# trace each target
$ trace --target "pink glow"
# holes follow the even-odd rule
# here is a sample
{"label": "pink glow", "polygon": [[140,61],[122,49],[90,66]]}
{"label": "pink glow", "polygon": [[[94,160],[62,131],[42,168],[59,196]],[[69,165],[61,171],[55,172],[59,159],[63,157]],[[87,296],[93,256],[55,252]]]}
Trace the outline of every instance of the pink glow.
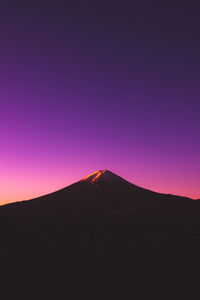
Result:
{"label": "pink glow", "polygon": [[[200,199],[200,120],[199,116],[200,106],[199,72],[200,68],[199,51],[199,16],[196,9],[190,15],[187,8],[175,13],[170,3],[168,9],[164,6],[162,14],[148,1],[145,5],[137,1],[136,6],[141,4],[141,10],[127,9],[125,5],[111,5],[107,12],[104,5],[99,1],[94,14],[92,9],[93,4],[87,6],[82,0],[78,6],[73,0],[64,9],[62,5],[48,5],[40,3],[36,10],[37,4],[27,1],[23,8],[16,0],[15,6],[8,4],[0,10],[1,30],[0,65],[0,204],[28,199],[52,192],[69,185],[100,169],[108,169],[135,184],[159,192],[186,196]],[[144,19],[144,12],[149,16]]]}

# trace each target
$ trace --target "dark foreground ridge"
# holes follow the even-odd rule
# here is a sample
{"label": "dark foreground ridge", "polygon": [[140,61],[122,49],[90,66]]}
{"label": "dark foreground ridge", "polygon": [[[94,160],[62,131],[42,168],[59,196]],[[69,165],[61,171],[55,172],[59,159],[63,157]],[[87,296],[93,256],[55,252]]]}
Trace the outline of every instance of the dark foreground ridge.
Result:
{"label": "dark foreground ridge", "polygon": [[64,280],[68,277],[73,278],[74,274],[79,274],[89,269],[91,274],[100,274],[104,277],[108,275],[112,277],[117,274],[127,277],[131,270],[132,278],[139,278],[148,272],[164,272],[168,274],[185,271],[192,272],[200,267],[200,202],[177,196],[161,194],[144,189],[128,182],[119,176],[107,170],[99,170],[76,183],[56,192],[31,200],[14,203],[0,207],[0,222],[2,246],[0,250],[3,258],[0,274],[2,278],[10,280],[18,278],[24,280],[27,276],[31,279],[36,277],[42,280],[48,278],[59,281]]}

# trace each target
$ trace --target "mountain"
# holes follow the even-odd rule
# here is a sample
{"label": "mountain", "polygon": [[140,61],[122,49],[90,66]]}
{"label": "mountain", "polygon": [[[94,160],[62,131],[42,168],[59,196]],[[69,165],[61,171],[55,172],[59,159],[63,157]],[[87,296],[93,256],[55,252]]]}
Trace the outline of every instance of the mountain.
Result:
{"label": "mountain", "polygon": [[176,196],[157,193],[134,185],[108,170],[99,170],[71,185],[65,188],[50,194],[27,201],[13,203],[0,207],[0,214],[9,217],[30,219],[50,217],[55,218],[80,218],[115,215],[134,214],[135,217],[156,217],[161,218],[172,217],[179,218],[184,217],[197,216],[200,212],[199,203],[188,198]]}
{"label": "mountain", "polygon": [[108,170],[98,170],[92,174],[65,188],[55,192],[35,199],[8,204],[0,207],[0,224],[1,240],[0,255],[4,258],[1,263],[0,277],[4,278],[6,274],[15,274],[20,271],[20,276],[35,278],[35,274],[40,277],[46,272],[60,281],[67,276],[71,278],[73,273],[77,280],[77,274],[84,274],[80,280],[85,276],[85,270],[91,270],[91,274],[100,274],[104,277],[110,272],[109,278],[114,278],[115,274],[132,274],[132,278],[138,278],[139,273],[162,270],[169,272],[178,270],[200,268],[199,250],[200,246],[200,202],[183,197],[157,193],[134,185]]}

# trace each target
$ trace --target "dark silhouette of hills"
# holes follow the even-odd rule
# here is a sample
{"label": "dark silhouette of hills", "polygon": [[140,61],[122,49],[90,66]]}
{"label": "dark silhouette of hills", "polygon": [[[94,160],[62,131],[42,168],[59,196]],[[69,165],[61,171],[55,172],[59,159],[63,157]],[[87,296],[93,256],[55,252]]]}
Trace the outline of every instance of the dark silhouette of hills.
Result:
{"label": "dark silhouette of hills", "polygon": [[[146,272],[164,272],[168,274],[187,270],[189,272],[200,267],[200,202],[188,198],[157,193],[137,186],[106,170],[100,170],[83,179],[78,182],[58,191],[32,200],[13,203],[0,207],[0,222],[1,244],[0,253],[3,258],[0,274],[4,278],[20,278],[24,280],[28,276],[31,280],[36,277],[41,279],[48,278],[59,281],[71,277],[76,281],[79,273],[82,281],[85,276],[85,270],[89,270],[90,274],[99,274],[113,278],[117,275],[124,274],[125,278],[142,278]],[[131,271],[132,277],[127,276]]]}

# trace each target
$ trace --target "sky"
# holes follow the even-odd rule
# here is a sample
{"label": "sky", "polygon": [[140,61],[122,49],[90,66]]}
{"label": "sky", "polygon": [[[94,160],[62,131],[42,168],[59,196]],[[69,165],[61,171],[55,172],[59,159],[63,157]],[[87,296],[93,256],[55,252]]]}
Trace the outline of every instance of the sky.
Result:
{"label": "sky", "polygon": [[0,4],[0,172],[0,204],[33,198],[57,190],[77,181],[99,169],[108,169],[135,184],[155,191],[186,196],[196,199],[200,199],[200,87],[199,83],[200,77],[200,34],[199,3],[190,1],[186,4],[182,1],[84,1],[80,0],[66,1],[8,1],[2,0]]}

